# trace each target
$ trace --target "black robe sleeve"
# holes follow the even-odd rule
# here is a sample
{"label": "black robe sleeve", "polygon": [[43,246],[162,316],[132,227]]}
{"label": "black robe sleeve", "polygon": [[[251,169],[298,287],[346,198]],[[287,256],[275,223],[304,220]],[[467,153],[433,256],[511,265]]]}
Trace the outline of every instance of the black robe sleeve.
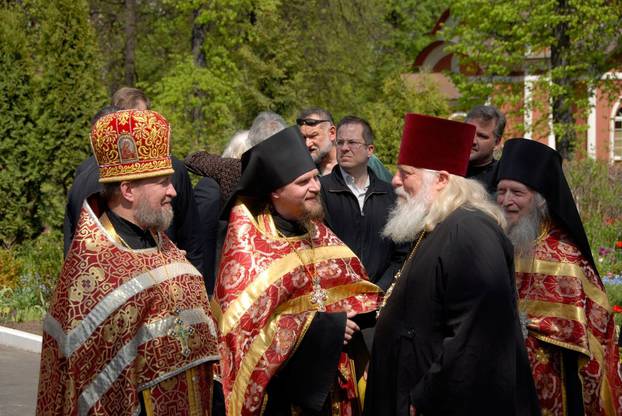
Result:
{"label": "black robe sleeve", "polygon": [[269,400],[264,415],[288,415],[292,404],[299,406],[308,413],[320,412],[326,401],[336,377],[339,358],[343,348],[346,318],[346,313],[317,313],[307,331],[298,348],[269,383],[267,391]]}
{"label": "black robe sleeve", "polygon": [[208,294],[212,295],[215,284],[215,266],[220,208],[220,192],[219,187],[215,180],[209,177],[203,177],[197,184],[194,189],[194,194],[200,220],[201,232],[204,240],[204,254],[203,258],[204,276],[205,283]]}
{"label": "black robe sleeve", "polygon": [[203,238],[201,234],[200,220],[189,175],[183,162],[173,157],[172,160],[174,171],[172,181],[177,194],[172,203],[174,214],[173,222],[167,231],[167,234],[176,245],[179,248],[186,251],[186,258],[203,274],[205,273],[203,265],[204,245]]}
{"label": "black robe sleeve", "polygon": [[73,183],[68,193],[63,226],[64,248],[64,254],[66,255],[71,244],[84,200],[92,194],[101,190],[101,186],[99,183],[99,169],[95,159],[92,155],[82,162],[76,170]]}

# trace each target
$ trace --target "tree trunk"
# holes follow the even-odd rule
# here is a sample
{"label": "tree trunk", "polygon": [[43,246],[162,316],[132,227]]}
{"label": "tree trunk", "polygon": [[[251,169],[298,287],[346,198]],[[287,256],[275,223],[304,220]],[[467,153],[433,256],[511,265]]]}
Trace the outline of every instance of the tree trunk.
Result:
{"label": "tree trunk", "polygon": [[203,46],[204,44],[208,28],[207,29],[207,25],[197,23],[197,19],[201,13],[201,8],[196,8],[198,9],[193,10],[193,21],[191,37],[191,44],[192,52],[194,59],[196,65],[202,68],[206,68],[206,58]]}
{"label": "tree trunk", "polygon": [[[557,127],[555,135],[556,148],[564,160],[570,159],[573,147],[576,141],[575,120],[571,103],[573,102],[570,96],[574,91],[575,83],[568,77],[558,77],[553,70],[551,80],[552,84],[556,86],[556,92],[551,94],[552,113],[553,125]],[[568,32],[568,24],[563,20],[554,28],[555,41],[551,46],[551,69],[567,66],[571,44]],[[560,16],[567,16],[572,12],[568,4],[568,0],[558,0],[557,5],[557,14]]]}
{"label": "tree trunk", "polygon": [[[193,22],[191,36],[191,47],[195,65],[200,68],[206,68],[207,66],[206,56],[204,48],[205,40],[209,29],[207,24],[199,23],[197,21],[201,13],[201,8],[199,7],[193,10]],[[200,104],[191,108],[191,119],[193,124],[204,125],[205,121],[202,105]],[[207,95],[205,91],[195,87],[193,92],[194,96],[198,98],[198,102],[201,103],[206,99]],[[192,143],[197,147],[200,143]]]}
{"label": "tree trunk", "polygon": [[135,57],[136,41],[136,0],[125,0],[125,37],[126,39],[124,55],[124,81],[127,86],[134,86],[136,82]]}

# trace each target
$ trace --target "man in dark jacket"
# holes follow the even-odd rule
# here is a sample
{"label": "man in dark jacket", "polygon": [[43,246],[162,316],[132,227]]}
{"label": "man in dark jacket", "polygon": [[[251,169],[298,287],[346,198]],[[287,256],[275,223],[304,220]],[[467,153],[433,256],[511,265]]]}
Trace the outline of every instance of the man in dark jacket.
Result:
{"label": "man in dark jacket", "polygon": [[484,105],[478,105],[471,109],[466,117],[465,122],[476,126],[476,133],[472,145],[466,177],[471,179],[475,179],[484,185],[490,194],[494,194],[496,190],[495,174],[498,161],[494,159],[493,154],[494,151],[500,143],[503,135],[506,123],[506,119],[503,113],[494,106]]}
{"label": "man in dark jacket", "polygon": [[[304,138],[307,147],[319,171],[321,176],[328,175],[332,172],[333,167],[337,165],[337,152],[334,144],[336,139],[336,130],[331,113],[324,109],[320,108],[306,108],[298,116],[296,121]],[[390,183],[392,175],[374,154],[369,159],[368,164],[377,177]]]}
{"label": "man in dark jacket", "polygon": [[407,113],[398,162],[398,171],[392,180],[398,196],[398,205],[391,215],[384,232],[395,241],[415,241],[409,256],[391,288],[387,292],[377,322],[368,379],[364,410],[366,415],[528,415],[539,414],[537,398],[519,322],[513,272],[513,247],[503,232],[504,216],[479,183],[464,178],[475,127],[464,123]]}
{"label": "man in dark jacket", "polygon": [[389,183],[380,180],[367,165],[368,161],[374,150],[372,129],[366,120],[353,116],[346,116],[338,123],[336,144],[337,164],[329,175],[320,178],[322,198],[325,206],[326,222],[339,238],[360,258],[366,269],[371,281],[386,290],[404,259],[404,246],[397,247],[390,239],[382,236],[381,232],[386,223],[389,211],[395,202],[395,193]]}

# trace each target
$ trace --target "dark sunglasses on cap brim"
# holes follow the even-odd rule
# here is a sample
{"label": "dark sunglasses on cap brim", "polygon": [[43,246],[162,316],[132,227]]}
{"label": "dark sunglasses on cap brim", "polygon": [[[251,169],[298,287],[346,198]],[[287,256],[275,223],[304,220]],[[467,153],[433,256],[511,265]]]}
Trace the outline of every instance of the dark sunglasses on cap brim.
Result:
{"label": "dark sunglasses on cap brim", "polygon": [[326,120],[324,119],[320,120],[312,119],[304,118],[306,119],[297,118],[296,121],[297,125],[300,126],[304,125],[311,126],[315,126],[323,122],[330,122],[330,120]]}

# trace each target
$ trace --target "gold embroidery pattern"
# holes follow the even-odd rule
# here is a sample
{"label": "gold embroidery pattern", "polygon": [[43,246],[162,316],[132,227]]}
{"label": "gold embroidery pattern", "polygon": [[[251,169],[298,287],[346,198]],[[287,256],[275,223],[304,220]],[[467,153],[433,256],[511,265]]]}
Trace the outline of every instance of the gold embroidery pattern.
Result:
{"label": "gold embroidery pattern", "polygon": [[125,110],[107,115],[98,120],[91,133],[91,142],[94,154],[100,168],[100,178],[102,182],[110,182],[168,174],[173,172],[170,157],[170,128],[168,123],[161,115],[152,111]]}

